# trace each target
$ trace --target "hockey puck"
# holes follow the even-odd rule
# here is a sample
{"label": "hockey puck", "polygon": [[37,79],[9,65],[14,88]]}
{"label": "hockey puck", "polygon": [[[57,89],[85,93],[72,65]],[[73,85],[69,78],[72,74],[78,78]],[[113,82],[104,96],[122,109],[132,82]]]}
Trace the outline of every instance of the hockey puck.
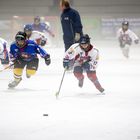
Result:
{"label": "hockey puck", "polygon": [[43,114],[43,116],[48,116],[48,114]]}

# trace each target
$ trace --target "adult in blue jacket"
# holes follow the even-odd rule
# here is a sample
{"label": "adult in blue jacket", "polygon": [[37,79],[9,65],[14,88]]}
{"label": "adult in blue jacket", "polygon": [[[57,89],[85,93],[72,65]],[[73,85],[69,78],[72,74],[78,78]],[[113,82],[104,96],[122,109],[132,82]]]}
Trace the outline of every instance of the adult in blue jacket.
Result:
{"label": "adult in blue jacket", "polygon": [[15,38],[15,42],[12,43],[10,47],[10,58],[11,60],[14,64],[14,71],[13,69],[14,76],[14,80],[9,83],[9,88],[13,88],[17,86],[20,82],[22,79],[22,75],[24,67],[26,67],[26,74],[27,78],[29,78],[36,73],[37,69],[38,69],[38,65],[39,61],[37,54],[40,54],[41,57],[45,59],[46,66],[50,64],[50,56],[42,47],[38,46],[35,42],[31,40],[27,40],[27,37],[25,32],[20,31],[16,34]]}
{"label": "adult in blue jacket", "polygon": [[83,26],[82,25],[80,16],[78,12],[74,9],[70,7],[70,4],[68,0],[61,0],[60,3],[60,7],[62,11],[61,16],[61,22],[63,33],[63,38],[65,46],[65,51],[68,50],[71,45],[77,42],[79,42],[80,37],[83,33],[82,30]]}

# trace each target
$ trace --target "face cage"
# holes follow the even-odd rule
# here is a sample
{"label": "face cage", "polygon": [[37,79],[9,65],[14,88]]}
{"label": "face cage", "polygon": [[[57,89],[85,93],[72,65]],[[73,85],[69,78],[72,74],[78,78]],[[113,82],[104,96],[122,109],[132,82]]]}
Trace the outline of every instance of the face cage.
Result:
{"label": "face cage", "polygon": [[25,34],[26,33],[28,39],[32,34],[32,30],[24,30]]}
{"label": "face cage", "polygon": [[86,42],[86,48],[83,47],[83,45],[85,45],[85,44],[82,45],[81,43],[80,45],[81,49],[84,49],[82,50],[87,51],[89,48],[89,44],[91,43],[87,43]]}
{"label": "face cage", "polygon": [[[27,41],[23,40],[17,40],[16,38],[16,43],[19,48],[23,48],[25,46],[25,42]],[[20,41],[24,41],[23,44],[19,44]]]}
{"label": "face cage", "polygon": [[39,23],[40,25],[40,20],[36,20],[38,19],[34,20],[34,24],[38,25]]}

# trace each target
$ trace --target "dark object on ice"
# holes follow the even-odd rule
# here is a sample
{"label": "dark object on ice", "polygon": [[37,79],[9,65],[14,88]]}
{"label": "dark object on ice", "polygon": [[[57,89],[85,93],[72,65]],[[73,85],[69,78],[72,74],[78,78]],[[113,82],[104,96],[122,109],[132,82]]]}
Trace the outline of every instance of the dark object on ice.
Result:
{"label": "dark object on ice", "polygon": [[48,114],[43,114],[43,116],[48,116]]}

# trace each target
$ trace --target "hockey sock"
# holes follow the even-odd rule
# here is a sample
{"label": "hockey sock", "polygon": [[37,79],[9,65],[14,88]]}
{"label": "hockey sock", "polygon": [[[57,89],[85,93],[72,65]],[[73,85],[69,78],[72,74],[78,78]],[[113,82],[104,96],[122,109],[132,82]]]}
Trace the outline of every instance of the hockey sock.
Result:
{"label": "hockey sock", "polygon": [[97,78],[96,73],[97,72],[88,72],[87,74],[88,78],[92,81],[96,88],[101,92],[105,91],[104,90],[101,86]]}

